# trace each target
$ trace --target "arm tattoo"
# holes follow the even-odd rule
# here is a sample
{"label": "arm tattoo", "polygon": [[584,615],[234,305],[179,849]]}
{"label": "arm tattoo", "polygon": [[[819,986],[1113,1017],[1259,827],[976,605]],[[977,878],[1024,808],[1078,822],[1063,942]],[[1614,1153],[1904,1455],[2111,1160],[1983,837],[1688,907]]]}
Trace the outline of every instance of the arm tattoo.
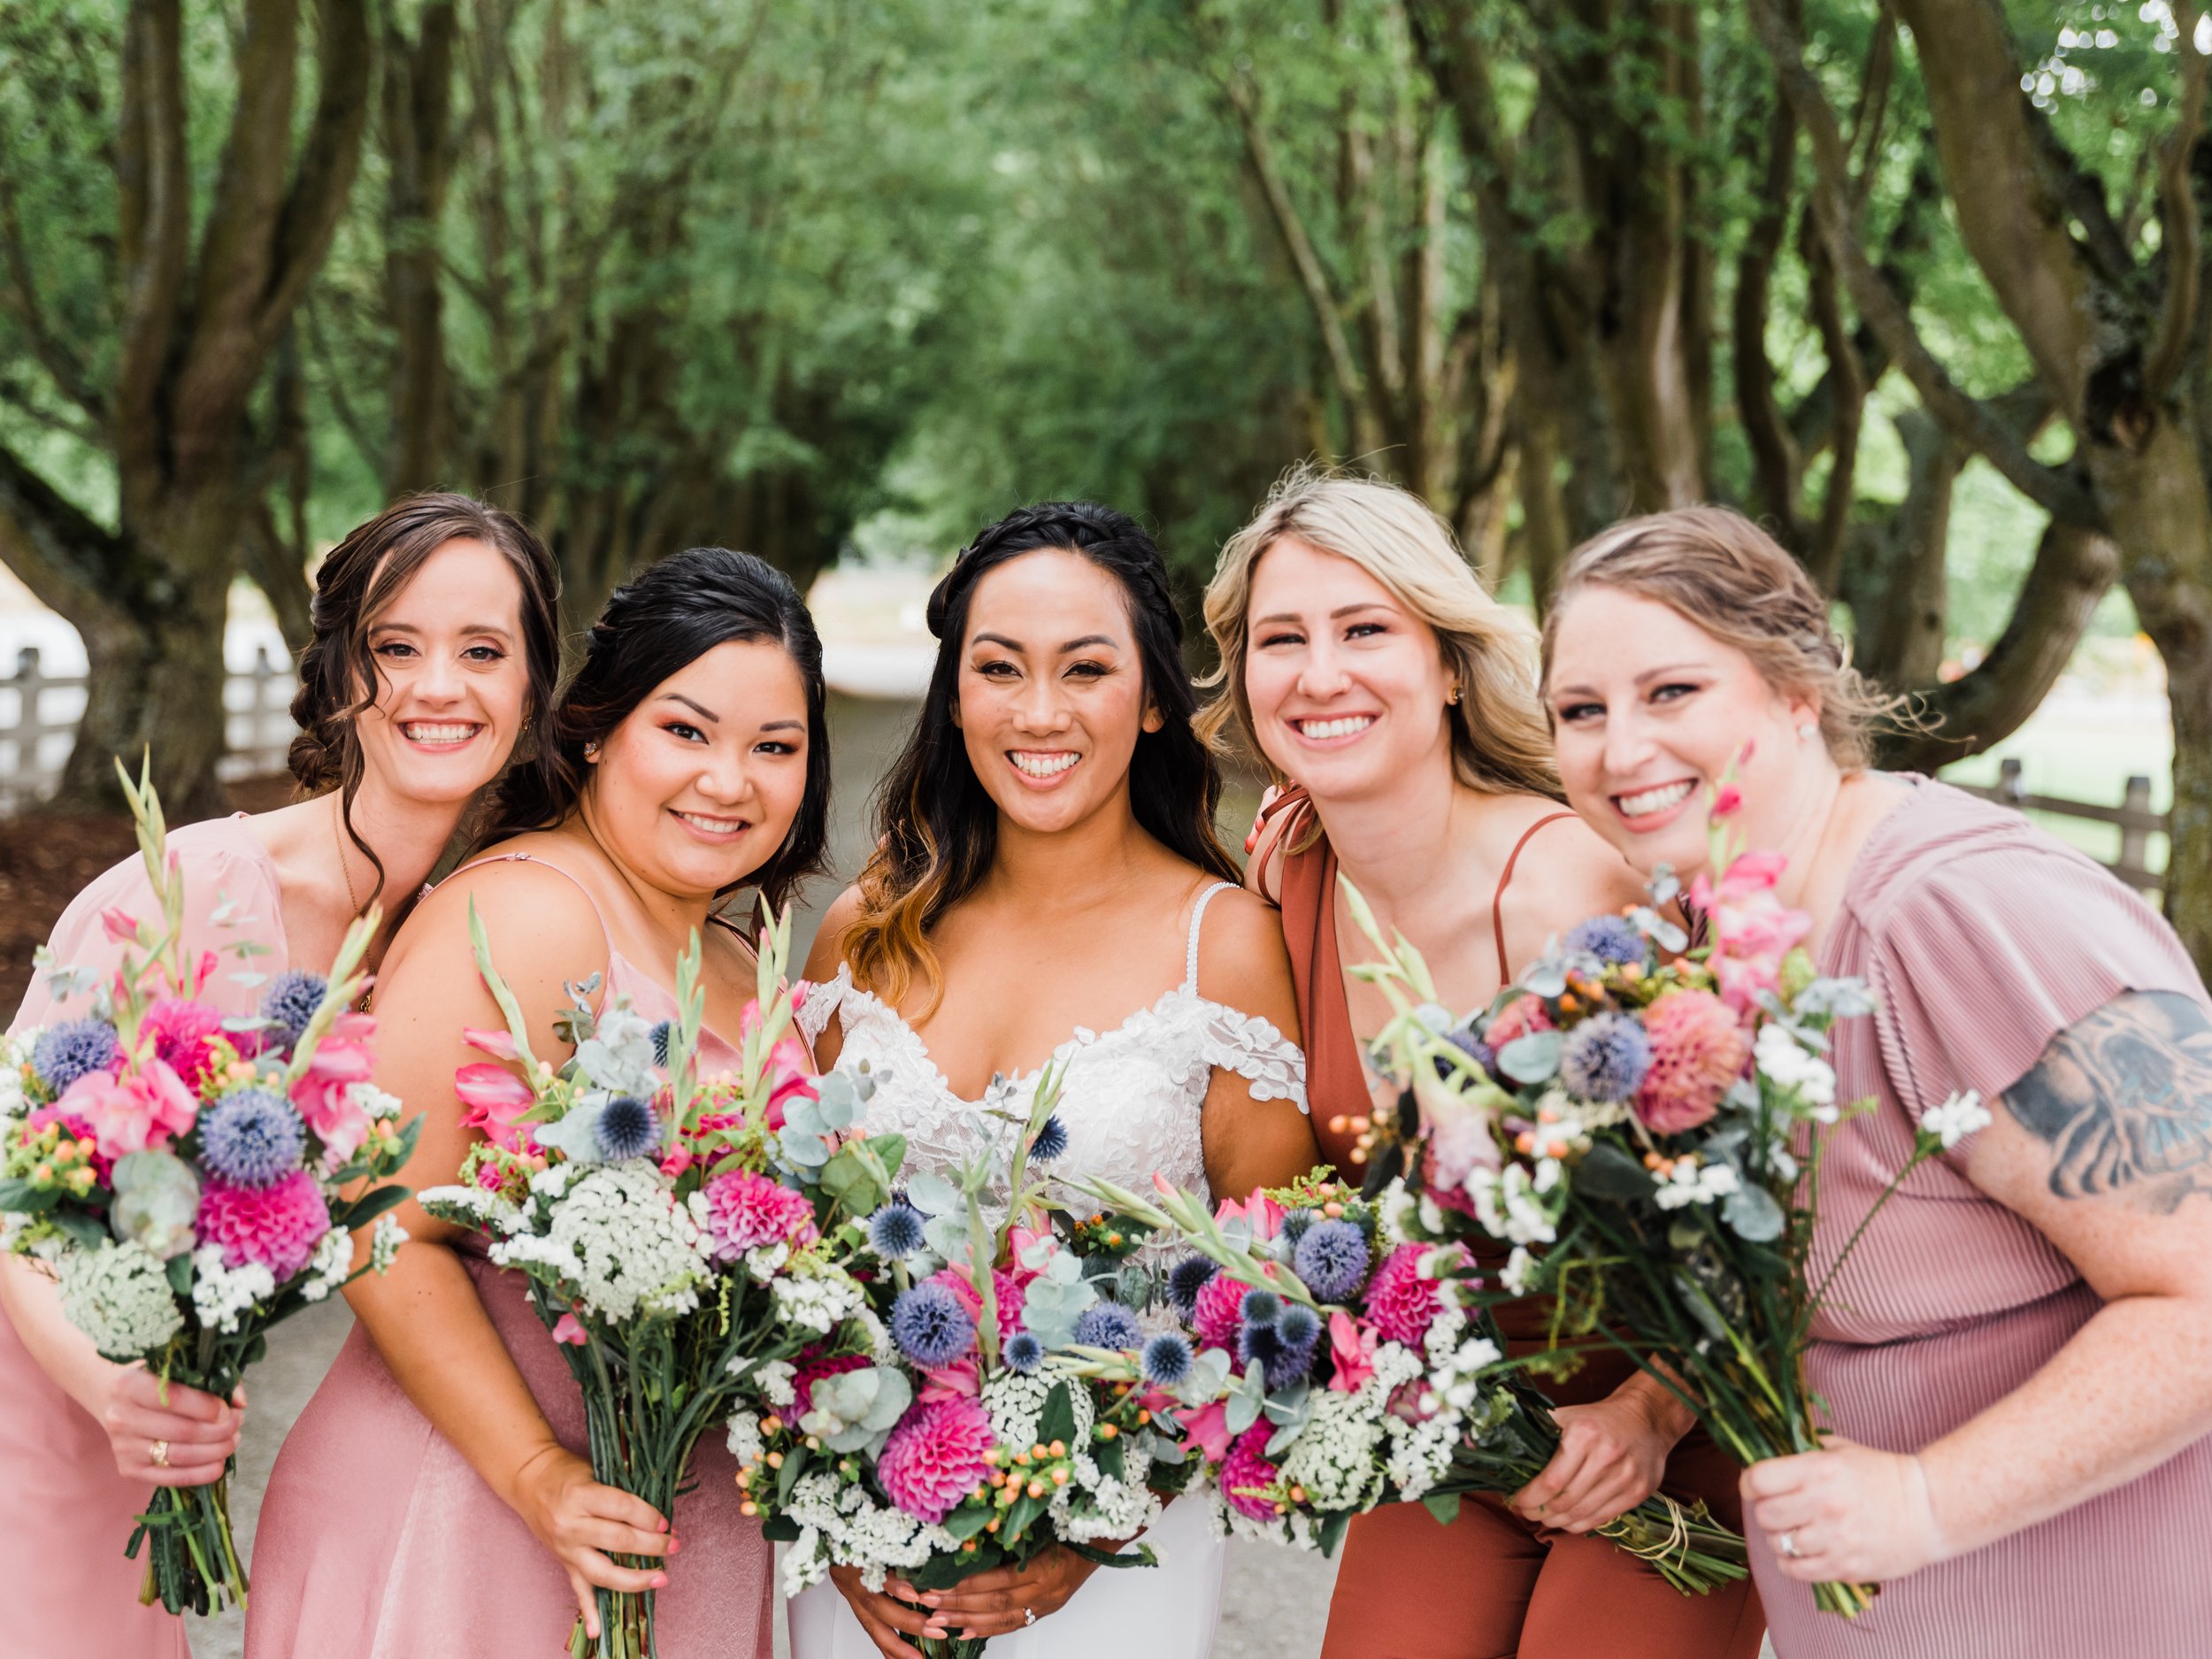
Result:
{"label": "arm tattoo", "polygon": [[2054,1148],[2049,1189],[2062,1199],[2118,1194],[2161,1213],[2170,1212],[2194,1191],[2212,1194],[2212,1019],[2200,1002],[2171,992],[2129,992],[2116,998],[2054,1038],[2034,1067],[2008,1091],[2004,1102],[2016,1121]]}

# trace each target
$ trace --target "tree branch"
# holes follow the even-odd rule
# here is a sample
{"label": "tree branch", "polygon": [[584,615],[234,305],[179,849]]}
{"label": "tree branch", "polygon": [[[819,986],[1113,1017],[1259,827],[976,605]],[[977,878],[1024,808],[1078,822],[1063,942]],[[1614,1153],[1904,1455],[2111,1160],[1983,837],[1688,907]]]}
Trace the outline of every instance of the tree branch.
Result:
{"label": "tree branch", "polygon": [[358,165],[368,108],[372,54],[365,0],[319,0],[317,36],[318,104],[296,173],[276,224],[270,280],[257,318],[257,342],[265,353],[287,327],[307,284],[322,264],[347,204]]}
{"label": "tree branch", "polygon": [[119,260],[124,283],[119,375],[113,409],[115,443],[125,523],[132,518],[140,482],[157,471],[162,462],[159,398],[188,257],[189,194],[179,0],[134,0],[126,27],[119,142]]}
{"label": "tree branch", "polygon": [[118,569],[123,563],[123,541],[62,495],[4,444],[0,442],[0,557],[45,604],[66,616],[80,616],[90,604],[108,603]]}
{"label": "tree branch", "polygon": [[2166,280],[2157,325],[2143,373],[2145,403],[2154,405],[2163,400],[2178,376],[2194,330],[2200,278],[2202,225],[2192,177],[2192,165],[2202,132],[2208,58],[2194,48],[2193,36],[2202,11],[2195,0],[2183,0],[2175,15],[2179,28],[2182,88],[2174,127],[2160,147],[2157,166],[2162,256]]}
{"label": "tree branch", "polygon": [[1798,451],[1777,399],[1775,372],[1764,341],[1771,300],[1771,279],[1784,243],[1793,193],[1798,128],[1789,103],[1778,89],[1767,129],[1766,161],[1759,208],[1747,231],[1739,261],[1732,319],[1736,403],[1752,455],[1754,499],[1760,511],[1772,519],[1784,546],[1801,551],[1802,531],[1798,514]]}
{"label": "tree branch", "polygon": [[108,419],[107,404],[75,356],[48,326],[23,234],[16,191],[11,180],[0,180],[0,247],[9,280],[4,292],[6,309],[21,327],[34,356],[58,391],[79,409],[94,426],[104,426]]}

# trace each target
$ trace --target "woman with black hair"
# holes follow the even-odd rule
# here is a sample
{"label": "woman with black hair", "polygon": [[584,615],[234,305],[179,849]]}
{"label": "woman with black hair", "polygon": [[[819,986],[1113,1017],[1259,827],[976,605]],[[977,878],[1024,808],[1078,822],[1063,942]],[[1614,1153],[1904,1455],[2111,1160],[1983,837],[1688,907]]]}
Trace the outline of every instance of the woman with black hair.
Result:
{"label": "woman with black hair", "polygon": [[[672,1018],[672,968],[694,932],[703,937],[704,1066],[734,1068],[733,1037],[756,979],[752,949],[716,912],[741,885],[780,905],[823,855],[829,784],[820,641],[789,580],[752,556],[703,548],[666,558],[611,597],[545,734],[547,764],[511,778],[495,810],[488,849],[424,898],[392,947],[376,991],[379,1084],[426,1113],[417,1151],[400,1179],[416,1191],[452,1180],[478,1134],[453,1093],[455,1070],[473,1059],[461,1030],[505,1023],[479,975],[468,935],[472,905],[544,1056],[569,1051],[554,1024],[568,982],[597,979],[649,1018]],[[701,1447],[695,1486],[668,1515],[591,1478],[581,1397],[518,1278],[493,1269],[469,1239],[409,1203],[399,1211],[410,1237],[388,1275],[363,1275],[346,1292],[359,1323],[280,1453],[261,1513],[247,1652],[316,1659],[434,1652],[523,1659],[565,1650],[573,1604],[596,1634],[595,1587],[660,1589],[657,1637],[663,1659],[769,1655],[769,1546],[739,1511],[733,1463],[718,1444]],[[615,1554],[656,1558],[648,1569],[617,1566]]]}
{"label": "woman with black hair", "polygon": [[[1025,1111],[1045,1061],[1061,1067],[1060,1120],[1068,1141],[1054,1168],[1142,1186],[1157,1171],[1188,1190],[1238,1194],[1297,1178],[1315,1163],[1287,960],[1272,910],[1242,890],[1212,827],[1220,778],[1192,726],[1194,695],[1179,653],[1181,626],[1157,548],[1127,516],[1090,503],[1051,503],[1022,510],[981,533],[932,595],[928,617],[941,648],[918,725],[881,788],[879,850],[825,919],[807,972],[818,983],[799,1017],[821,1060],[864,1056],[883,1079],[870,1105],[870,1130],[906,1134],[908,1169],[941,1171],[971,1153],[978,1104]],[[912,1659],[911,1638],[968,1634],[1012,1659],[1069,1659],[1137,1651],[1156,1659],[1206,1655],[1218,1613],[1222,1554],[1197,1503],[1175,1503],[1149,1532],[1163,1563],[1154,1570],[1102,1574],[1064,1549],[925,1595],[896,1582],[872,1594],[846,1569],[791,1603],[795,1659]]]}

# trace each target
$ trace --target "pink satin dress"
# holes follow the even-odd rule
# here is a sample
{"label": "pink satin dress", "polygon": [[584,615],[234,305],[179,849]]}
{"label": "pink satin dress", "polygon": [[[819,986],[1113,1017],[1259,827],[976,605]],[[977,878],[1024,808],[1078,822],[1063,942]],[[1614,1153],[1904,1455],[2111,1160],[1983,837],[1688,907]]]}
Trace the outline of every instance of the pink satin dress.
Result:
{"label": "pink satin dress", "polygon": [[[565,1571],[526,1525],[409,1400],[358,1324],[280,1452],[260,1513],[246,1636],[247,1659],[411,1659],[441,1654],[475,1659],[557,1659],[566,1653],[576,1607]],[[673,1531],[684,1545],[656,1602],[660,1659],[770,1659],[772,1554],[757,1521],[740,1516],[733,1458],[711,1430],[695,1452],[692,1488],[677,1501]],[[525,1280],[465,1248],[460,1256],[494,1325],[561,1444],[588,1455],[583,1399],[558,1349],[529,1304]],[[652,1020],[675,1017],[672,995],[609,946],[609,987]],[[710,1032],[703,1033],[701,1062],[710,1071],[735,1067],[737,1052]]]}
{"label": "pink satin dress", "polygon": [[[0,1312],[0,1646],[13,1659],[189,1659],[182,1620],[137,1601],[146,1558],[127,1559],[124,1548],[152,1490],[118,1473],[104,1430],[39,1368],[8,1319]],[[277,872],[266,850],[239,816],[179,827],[167,839],[183,872],[188,958],[216,950],[219,963],[202,992],[203,1000],[240,1015],[256,1010],[263,986],[241,983],[231,975],[274,976],[288,966]],[[59,964],[112,969],[121,954],[101,925],[101,913],[118,907],[145,921],[158,917],[142,860],[134,856],[98,876],[66,909],[52,933],[50,945]],[[10,1029],[16,1031],[87,1016],[89,992],[57,1002],[43,979],[35,978]],[[227,949],[243,939],[267,948],[247,962]],[[227,902],[224,923],[212,918]]]}

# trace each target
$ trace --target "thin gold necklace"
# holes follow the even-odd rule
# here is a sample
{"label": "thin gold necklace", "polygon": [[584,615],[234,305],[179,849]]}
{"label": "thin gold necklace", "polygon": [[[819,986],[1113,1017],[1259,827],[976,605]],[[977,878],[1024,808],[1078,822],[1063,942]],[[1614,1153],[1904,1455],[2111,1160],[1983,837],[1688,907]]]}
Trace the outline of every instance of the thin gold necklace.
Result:
{"label": "thin gold necklace", "polygon": [[[363,910],[352,880],[342,833],[343,808],[342,803],[339,814],[334,818],[334,839],[352,912],[352,919],[357,921],[362,918]],[[356,1007],[358,1012],[367,1013],[370,1007],[370,992],[365,988]]]}

